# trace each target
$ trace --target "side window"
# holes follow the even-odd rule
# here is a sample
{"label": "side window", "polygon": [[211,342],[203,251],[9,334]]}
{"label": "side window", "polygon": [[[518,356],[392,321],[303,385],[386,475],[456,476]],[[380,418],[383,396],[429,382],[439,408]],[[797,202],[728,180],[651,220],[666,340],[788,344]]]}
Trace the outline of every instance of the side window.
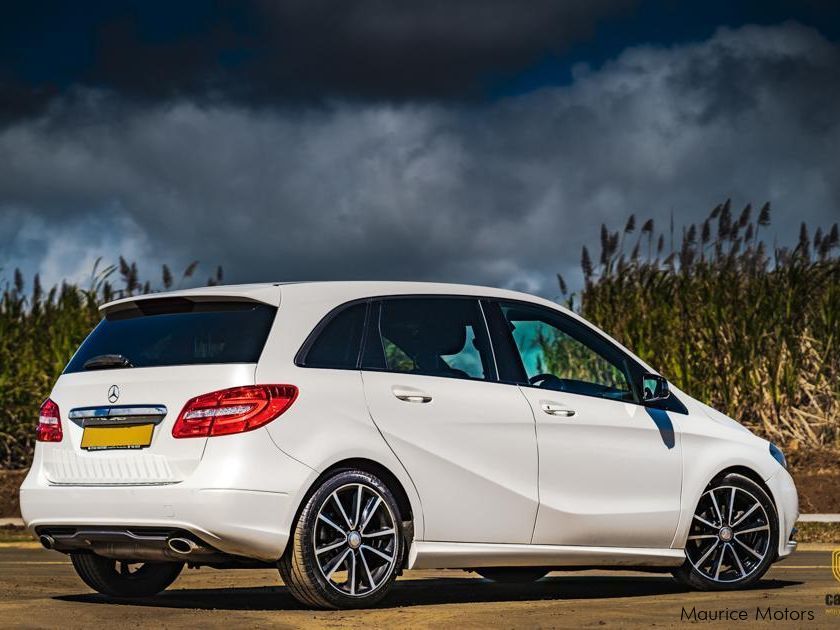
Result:
{"label": "side window", "polygon": [[493,363],[482,314],[477,300],[466,298],[397,298],[381,300],[378,321],[374,320],[374,332],[366,343],[363,367],[406,373],[461,378],[494,379]]}
{"label": "side window", "polygon": [[501,309],[505,323],[511,334],[529,382],[533,386],[541,388],[626,401],[635,401],[635,395],[631,386],[630,370],[625,357],[602,338],[577,322],[547,309],[525,305],[501,303]]}
{"label": "side window", "polygon": [[304,367],[325,368],[356,368],[364,325],[367,303],[360,303],[349,306],[332,317],[320,331],[317,337],[307,351],[302,363]]}

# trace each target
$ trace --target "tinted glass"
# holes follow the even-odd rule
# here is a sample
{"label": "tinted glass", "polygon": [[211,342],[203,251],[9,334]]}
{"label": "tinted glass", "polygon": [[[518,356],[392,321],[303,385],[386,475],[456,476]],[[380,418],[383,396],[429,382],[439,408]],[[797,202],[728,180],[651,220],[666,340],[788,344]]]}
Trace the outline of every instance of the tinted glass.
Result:
{"label": "tinted glass", "polygon": [[257,363],[278,308],[266,304],[251,302],[192,302],[185,300],[157,300],[139,301],[134,308],[110,314],[96,326],[65,369],[66,373],[85,371],[84,363],[100,355],[122,355],[135,367],[143,367],[224,363]]}
{"label": "tinted glass", "polygon": [[635,396],[631,384],[630,371],[626,359],[602,338],[578,323],[546,309],[517,305],[501,304],[502,311],[518,352],[529,383],[535,387],[634,402]]}
{"label": "tinted glass", "polygon": [[356,368],[367,307],[367,303],[361,303],[346,308],[331,318],[322,329],[306,354],[303,364],[307,367],[324,368]]}
{"label": "tinted glass", "polygon": [[364,363],[366,368],[435,376],[481,379],[494,378],[492,371],[492,357],[487,338],[484,321],[477,300],[466,298],[407,298],[382,301],[375,335],[367,343]]}

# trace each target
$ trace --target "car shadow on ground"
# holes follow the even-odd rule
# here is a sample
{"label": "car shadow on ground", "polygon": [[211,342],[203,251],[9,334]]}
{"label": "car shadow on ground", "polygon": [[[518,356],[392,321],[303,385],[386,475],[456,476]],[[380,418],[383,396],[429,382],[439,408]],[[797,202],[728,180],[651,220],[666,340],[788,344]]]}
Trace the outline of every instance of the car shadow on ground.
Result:
{"label": "car shadow on ground", "polygon": [[[388,597],[375,608],[391,608],[413,606],[526,601],[598,599],[657,596],[689,592],[684,588],[666,576],[638,577],[587,576],[583,577],[548,577],[535,583],[520,585],[506,585],[469,577],[459,578],[406,579],[398,581]],[[86,594],[55,596],[56,600],[95,604],[123,605],[214,610],[301,610],[306,609],[295,600],[284,586],[270,587],[240,587],[213,589],[172,589],[151,598],[127,599],[115,599],[96,594]],[[801,582],[782,580],[764,580],[752,588],[760,590],[778,589],[801,584]]]}

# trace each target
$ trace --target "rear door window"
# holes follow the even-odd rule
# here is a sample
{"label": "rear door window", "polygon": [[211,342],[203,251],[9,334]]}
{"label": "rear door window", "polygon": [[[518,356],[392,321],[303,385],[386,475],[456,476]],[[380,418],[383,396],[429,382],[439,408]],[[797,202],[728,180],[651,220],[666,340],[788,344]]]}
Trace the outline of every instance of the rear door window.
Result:
{"label": "rear door window", "polygon": [[364,368],[433,376],[490,380],[495,378],[494,364],[483,317],[477,300],[469,298],[395,298],[380,301],[380,309],[374,309],[372,333],[365,344]]}
{"label": "rear door window", "polygon": [[254,363],[258,361],[277,311],[276,307],[267,304],[248,301],[194,301],[177,298],[139,300],[130,307],[110,313],[101,321],[86,339],[65,369],[65,373],[79,372],[106,367],[119,367],[117,357],[125,360],[125,367],[149,367],[179,365],[238,363]]}

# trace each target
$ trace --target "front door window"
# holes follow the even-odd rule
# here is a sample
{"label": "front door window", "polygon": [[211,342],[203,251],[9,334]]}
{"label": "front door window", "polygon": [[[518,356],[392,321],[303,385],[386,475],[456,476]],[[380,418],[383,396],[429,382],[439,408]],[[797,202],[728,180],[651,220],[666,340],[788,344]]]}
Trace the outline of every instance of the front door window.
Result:
{"label": "front door window", "polygon": [[578,323],[548,309],[516,304],[502,304],[501,308],[506,323],[511,334],[530,385],[545,389],[626,401],[636,401],[626,359],[615,352],[607,342]]}

